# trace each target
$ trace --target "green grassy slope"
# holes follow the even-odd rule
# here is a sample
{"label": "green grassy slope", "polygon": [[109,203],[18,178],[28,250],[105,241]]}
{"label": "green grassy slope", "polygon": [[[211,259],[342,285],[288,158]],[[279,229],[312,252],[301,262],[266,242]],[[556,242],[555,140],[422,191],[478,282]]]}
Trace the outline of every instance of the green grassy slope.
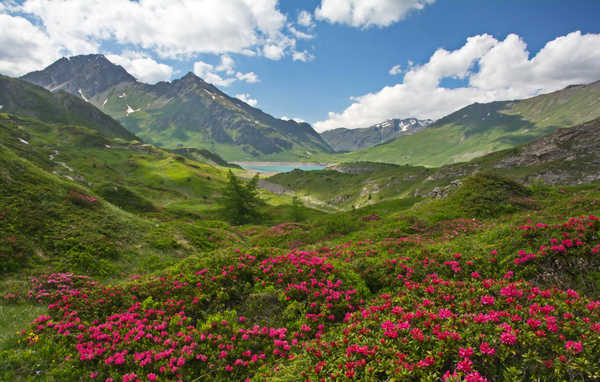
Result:
{"label": "green grassy slope", "polygon": [[331,148],[322,139],[309,125],[277,119],[235,98],[229,96],[191,73],[170,83],[161,82],[155,85],[150,85],[139,83],[123,83],[93,96],[90,100],[102,110],[119,120],[128,129],[146,141],[171,150],[185,147],[211,150],[229,161],[258,160],[304,160],[316,153],[331,152]]}
{"label": "green grassy slope", "polygon": [[[595,380],[600,370],[598,340],[598,274],[599,184],[561,189],[531,190],[497,177],[472,177],[446,199],[401,205],[388,202],[303,223],[282,225],[247,233],[251,246],[225,246],[202,256],[190,256],[175,266],[141,278],[99,286],[77,276],[55,277],[65,289],[53,290],[37,304],[24,296],[29,288],[35,296],[53,285],[46,277],[29,287],[23,286],[2,311],[23,313],[32,318],[36,308],[52,303],[52,308],[21,334],[6,337],[0,356],[0,377],[7,379],[85,380],[90,378],[229,381],[233,380],[284,381],[303,379],[413,380],[438,381],[448,372],[458,378],[522,381],[537,380]],[[514,199],[528,199],[529,203],[514,204]],[[490,203],[508,208],[488,209]],[[290,250],[290,245],[299,244],[299,249]]]}
{"label": "green grassy slope", "polygon": [[445,164],[464,162],[488,153],[517,146],[549,133],[558,128],[572,126],[600,117],[600,81],[591,84],[570,87],[560,91],[519,101],[507,102],[495,102],[487,104],[474,104],[449,115],[437,121],[430,127],[413,135],[405,136],[378,146],[334,157],[336,161],[370,161],[438,167]]}
{"label": "green grassy slope", "polygon": [[78,97],[62,91],[54,93],[25,81],[0,75],[0,105],[2,105],[2,112],[17,114],[26,117],[57,123],[80,125],[84,125],[108,137],[116,137],[131,140],[137,139],[135,135],[124,128],[116,121],[96,108],[91,104]]}
{"label": "green grassy slope", "polygon": [[0,232],[0,253],[17,256],[12,260],[3,262],[3,274],[12,277],[49,266],[56,270],[75,271],[105,277],[120,277],[121,272],[146,271],[164,266],[192,253],[216,246],[229,235],[230,227],[224,223],[213,227],[206,219],[220,216],[220,207],[216,202],[225,180],[225,169],[180,157],[147,145],[103,137],[93,130],[79,126],[51,124],[6,114],[0,114],[1,163],[0,167],[1,201],[3,222]]}
{"label": "green grassy slope", "polygon": [[[162,267],[190,254],[216,248],[226,241],[243,242],[245,237],[224,221],[225,214],[219,202],[229,169],[197,161],[144,144],[105,137],[86,127],[47,123],[0,112],[0,141],[1,148],[0,183],[1,187],[0,204],[3,223],[0,229],[0,254],[17,258],[3,262],[3,273],[8,279],[49,267],[56,270],[73,271],[104,277],[119,277],[124,270],[143,272]],[[289,220],[291,197],[279,197],[260,189],[260,194],[265,203],[261,208],[265,221],[276,223]],[[309,217],[320,213],[303,208]],[[245,171],[234,169],[237,174],[244,176]],[[0,276],[0,290],[4,280]]]}
{"label": "green grassy slope", "polygon": [[368,205],[386,199],[426,196],[437,187],[441,188],[440,193],[453,182],[478,172],[493,173],[528,184],[537,182],[555,184],[569,184],[590,183],[600,179],[600,118],[590,122],[566,129],[560,129],[549,135],[538,138],[531,142],[515,148],[498,151],[466,162],[448,165],[437,168],[392,165],[373,162],[355,162],[338,164],[332,168],[338,171],[327,170],[303,172],[299,170],[270,177],[269,181],[304,195],[310,195],[334,207],[345,208]]}

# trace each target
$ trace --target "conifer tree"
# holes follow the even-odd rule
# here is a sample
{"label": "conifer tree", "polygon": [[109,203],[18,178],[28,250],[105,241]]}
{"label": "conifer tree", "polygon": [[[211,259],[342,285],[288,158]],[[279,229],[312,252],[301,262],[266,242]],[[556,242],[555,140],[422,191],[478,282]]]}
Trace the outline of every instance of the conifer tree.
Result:
{"label": "conifer tree", "polygon": [[231,223],[237,225],[258,221],[260,218],[259,208],[261,201],[258,195],[257,187],[259,178],[257,174],[246,184],[229,170],[228,175],[228,182],[222,192],[221,203],[223,205],[225,214]]}

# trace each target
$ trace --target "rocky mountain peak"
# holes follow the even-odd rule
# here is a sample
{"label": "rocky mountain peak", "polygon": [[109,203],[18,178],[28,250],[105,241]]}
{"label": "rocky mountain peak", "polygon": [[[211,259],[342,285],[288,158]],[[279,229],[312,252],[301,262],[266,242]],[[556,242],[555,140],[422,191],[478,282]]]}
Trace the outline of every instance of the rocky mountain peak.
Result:
{"label": "rocky mountain peak", "polygon": [[58,90],[63,90],[75,95],[80,96],[85,99],[102,92],[118,84],[126,82],[136,82],[136,79],[125,70],[122,66],[114,64],[107,59],[104,55],[98,54],[92,54],[88,55],[81,55],[68,58],[64,57],[45,68],[44,70],[32,72],[22,77],[25,80],[53,91]]}

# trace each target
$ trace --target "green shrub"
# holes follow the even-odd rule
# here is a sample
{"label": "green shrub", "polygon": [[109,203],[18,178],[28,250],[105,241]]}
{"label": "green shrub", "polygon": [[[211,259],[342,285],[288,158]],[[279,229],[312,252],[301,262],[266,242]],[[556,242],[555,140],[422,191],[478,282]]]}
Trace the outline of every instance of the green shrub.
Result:
{"label": "green shrub", "polygon": [[140,212],[152,212],[156,211],[156,207],[151,202],[127,187],[120,185],[119,186],[108,183],[104,183],[95,188],[95,191],[106,200],[115,205],[129,212],[135,213]]}

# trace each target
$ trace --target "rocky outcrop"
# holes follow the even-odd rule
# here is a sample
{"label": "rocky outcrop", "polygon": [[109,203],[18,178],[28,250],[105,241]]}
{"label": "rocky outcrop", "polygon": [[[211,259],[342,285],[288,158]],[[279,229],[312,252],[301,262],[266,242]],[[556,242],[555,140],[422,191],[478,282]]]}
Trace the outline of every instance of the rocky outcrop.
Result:
{"label": "rocky outcrop", "polygon": [[438,199],[440,198],[444,198],[453,190],[458,187],[462,185],[462,181],[458,180],[454,180],[449,184],[445,186],[439,187],[435,187],[433,190],[426,194],[427,197],[430,197]]}

